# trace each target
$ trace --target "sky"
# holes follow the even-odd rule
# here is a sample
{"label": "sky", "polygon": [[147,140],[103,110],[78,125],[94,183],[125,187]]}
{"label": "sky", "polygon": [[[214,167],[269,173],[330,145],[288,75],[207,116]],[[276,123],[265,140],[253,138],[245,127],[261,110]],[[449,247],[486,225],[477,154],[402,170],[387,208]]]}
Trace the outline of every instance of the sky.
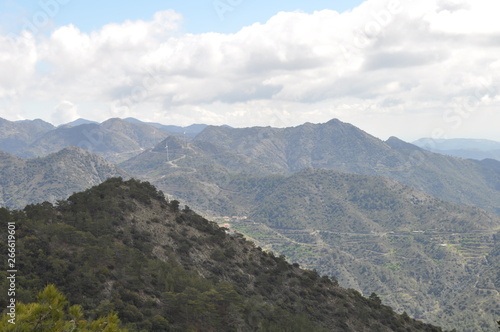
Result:
{"label": "sky", "polygon": [[255,0],[145,1],[139,2],[79,0],[0,1],[0,117],[11,120],[40,118],[57,125],[80,118],[101,121],[114,117],[134,117],[142,120],[186,126],[195,123],[240,127],[257,126],[290,127],[307,122],[322,123],[337,118],[382,139],[395,136],[410,142],[422,137],[445,138],[484,138],[500,141],[500,21],[496,17],[500,9],[500,2],[488,0],[461,0],[271,1]]}

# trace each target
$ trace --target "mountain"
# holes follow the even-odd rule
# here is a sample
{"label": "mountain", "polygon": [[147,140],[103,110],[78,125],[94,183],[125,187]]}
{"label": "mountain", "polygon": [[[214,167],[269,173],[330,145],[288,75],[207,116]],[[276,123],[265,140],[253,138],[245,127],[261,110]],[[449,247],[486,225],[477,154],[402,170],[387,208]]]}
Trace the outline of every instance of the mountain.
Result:
{"label": "mountain", "polygon": [[187,142],[175,136],[170,136],[155,147],[148,150],[118,165],[126,171],[139,177],[144,180],[150,181],[163,191],[176,198],[193,206],[207,214],[214,215],[222,215],[235,213],[242,209],[237,205],[243,201],[236,203],[231,197],[234,193],[224,189],[232,178],[241,174],[254,174],[264,175],[272,173],[276,170],[263,161],[250,158],[246,156],[232,152],[214,144],[201,141]]}
{"label": "mountain", "polygon": [[76,146],[97,154],[115,163],[125,160],[139,153],[145,149],[152,147],[167,136],[168,134],[151,126],[144,124],[134,124],[118,119],[110,119],[100,124],[83,124],[75,127],[67,126],[61,126],[53,130],[46,133],[40,137],[28,147],[22,151],[21,157],[31,157],[43,156],[60,150],[69,146]]}
{"label": "mountain", "polygon": [[468,159],[472,159],[481,160],[489,158],[490,159],[495,159],[500,161],[500,142],[481,139],[440,139],[422,138],[412,143],[422,148],[433,152]]}
{"label": "mountain", "polygon": [[470,160],[465,160],[433,153],[422,149],[393,137],[384,142],[351,125],[335,119],[323,124],[306,124],[291,128],[256,127],[240,129],[208,126],[205,130],[195,137],[195,141],[208,142],[265,164],[275,174],[292,173],[308,167],[329,169],[357,174],[387,176],[443,199],[467,205],[474,205],[495,213],[500,213],[500,173],[488,167]]}
{"label": "mountain", "polygon": [[[349,124],[335,119],[323,124],[307,124],[289,128],[256,127],[250,128],[233,128],[225,126],[206,126],[193,140],[186,134],[176,134],[190,152],[191,146],[198,152],[195,159],[186,159],[198,165],[209,165],[218,158],[211,150],[221,155],[221,160],[227,160],[229,155],[236,162],[226,162],[231,165],[228,169],[224,164],[218,164],[216,174],[217,181],[213,183],[213,177],[205,171],[198,174],[197,181],[203,184],[205,190],[210,187],[208,199],[219,197],[218,192],[223,189],[225,179],[234,174],[244,172],[281,175],[294,173],[308,167],[329,169],[359,174],[387,176],[438,197],[461,204],[478,206],[491,212],[500,214],[500,171],[485,164],[430,152],[393,137],[384,142]],[[68,146],[78,146],[104,157],[112,162],[119,163],[129,160],[134,164],[133,173],[140,177],[147,173],[146,179],[161,187],[162,173],[170,161],[156,163],[160,169],[155,171],[150,159],[153,148],[171,134],[130,117],[126,120],[111,119],[100,124],[85,124],[74,127],[64,126],[43,133],[27,146],[16,150],[15,155],[26,158],[41,156],[58,151]],[[197,166],[186,166],[184,177],[190,177]],[[191,195],[180,189],[178,198],[189,199]],[[141,157],[148,166],[148,170],[141,170]],[[207,208],[194,202],[194,206],[202,212]],[[197,191],[198,184],[191,185],[190,192]],[[176,169],[176,174],[181,175],[181,169]],[[206,148],[207,152],[199,153]]]}
{"label": "mountain", "polygon": [[423,138],[413,142],[413,144],[426,149],[431,150],[466,150],[489,151],[500,150],[500,142],[490,140],[482,139],[441,139]]}
{"label": "mountain", "polygon": [[[225,215],[241,211],[240,207],[219,202],[227,195],[234,195],[225,190],[229,180],[240,174],[269,175],[290,175],[307,167],[328,169],[364,175],[386,176],[443,199],[465,205],[477,206],[490,212],[500,214],[500,169],[487,162],[478,162],[433,153],[393,137],[384,142],[351,125],[335,120],[322,124],[308,124],[291,128],[254,127],[248,128],[208,127],[191,141],[178,140],[183,148],[175,150],[175,144],[170,147],[170,161],[166,149],[155,148],[147,150],[119,165],[129,172],[158,186],[161,190],[187,202],[199,211],[206,212],[211,215]],[[166,146],[163,141],[159,146]]]}
{"label": "mountain", "polygon": [[[448,157],[428,152],[394,137],[384,142],[358,131],[354,126],[344,125],[334,147],[328,143],[329,127],[315,133],[316,125],[308,125],[286,134],[289,129],[259,128],[239,129],[212,127],[189,143],[171,136],[157,146],[121,164],[131,174],[140,174],[168,194],[211,216],[247,216],[247,219],[232,218],[231,226],[267,247],[295,261],[330,275],[336,275],[343,286],[361,290],[368,295],[372,289],[400,312],[404,311],[430,322],[444,324],[451,329],[454,321],[468,321],[460,331],[477,331],[490,329],[498,311],[487,312],[485,302],[495,309],[493,296],[472,296],[464,304],[447,307],[447,302],[455,303],[462,294],[456,290],[466,289],[469,295],[483,290],[474,289],[478,277],[488,266],[486,258],[492,249],[494,233],[500,225],[499,219],[478,209],[446,202],[388,177],[348,173],[310,167],[294,172],[289,168],[289,163],[313,164],[348,169],[352,163],[359,173],[386,174],[413,181],[423,187],[438,189],[452,195],[447,186],[472,189],[493,186],[499,170],[494,162],[477,162]],[[344,155],[342,151],[350,148],[349,142],[342,143],[342,135],[355,138],[351,145],[363,152]],[[286,145],[285,134],[292,139],[296,151],[284,153]],[[472,184],[473,175],[483,179]],[[483,297],[483,306],[477,301]]]}
{"label": "mountain", "polygon": [[52,125],[39,119],[30,121],[31,120],[26,120],[13,122],[0,118],[0,150],[12,154],[16,154],[28,146],[42,135],[56,128]]}
{"label": "mountain", "polygon": [[[217,217],[232,216],[220,220],[232,219],[231,226],[257,241],[262,245],[320,272],[338,276],[341,285],[358,289],[367,294],[374,291],[400,312],[406,311],[414,316],[455,329],[455,321],[466,322],[456,328],[460,331],[487,331],[498,312],[495,302],[495,273],[490,271],[495,261],[495,234],[499,219],[471,206],[475,206],[500,214],[500,163],[490,159],[481,161],[467,160],[433,153],[393,137],[384,142],[349,124],[334,119],[324,124],[306,124],[291,128],[273,128],[269,127],[237,128],[208,126],[192,140],[166,133],[159,143],[130,154],[131,158],[118,164],[131,174],[151,182],[161,190],[206,215]],[[128,127],[137,125],[114,119],[111,128],[126,132]],[[100,133],[101,124],[91,137],[97,142],[104,142]],[[108,153],[115,144],[102,145],[102,154]],[[443,200],[459,203],[454,205]]]}
{"label": "mountain", "polygon": [[70,147],[45,157],[26,160],[0,151],[0,206],[15,208],[20,208],[28,204],[46,201],[53,202],[66,198],[74,192],[80,191],[102,182],[111,177],[121,176],[128,177],[126,173],[114,165],[102,158],[76,147]]}
{"label": "mountain", "polygon": [[[286,178],[236,181],[227,190],[249,193],[244,199],[253,203],[247,218],[230,220],[230,227],[254,239],[261,245],[305,266],[317,269],[321,274],[335,275],[342,286],[357,289],[366,295],[374,291],[387,303],[399,311],[450,329],[455,328],[459,331],[489,331],[495,329],[495,318],[500,316],[500,311],[496,304],[499,288],[494,285],[499,281],[491,261],[499,253],[495,251],[496,233],[500,227],[500,217],[490,215],[476,208],[465,207],[446,202],[388,178],[342,173],[330,170],[306,169]],[[460,326],[455,326],[457,321],[463,322]]]}
{"label": "mountain", "polygon": [[[53,284],[67,295],[71,304],[80,304],[89,316],[105,316],[115,311],[126,328],[132,331],[365,331],[440,331],[442,329],[410,319],[406,314],[398,315],[382,303],[376,294],[364,297],[356,291],[343,289],[337,285],[336,280],[290,264],[283,258],[264,251],[238,234],[230,233],[197,215],[187,207],[180,211],[178,201],[167,202],[162,194],[149,184],[133,180],[125,181],[115,178],[84,192],[75,194],[54,206],[48,204],[32,205],[19,212],[0,209],[2,223],[13,222],[19,226],[16,232],[16,243],[24,254],[17,267],[24,273],[16,281],[17,301],[32,302],[37,291],[49,284]],[[1,271],[0,287],[5,293],[8,286],[6,272]],[[7,299],[1,297],[0,305],[5,308]],[[1,250],[7,250],[6,243],[0,241]],[[0,231],[6,237],[7,227],[2,227]]]}
{"label": "mountain", "polygon": [[125,121],[137,124],[147,124],[164,131],[171,133],[186,135],[191,138],[195,136],[202,131],[208,126],[204,124],[193,124],[189,126],[184,127],[172,125],[164,125],[159,123],[149,122],[144,122],[134,118],[127,118],[123,120]]}
{"label": "mountain", "polygon": [[81,118],[80,118],[76,120],[65,124],[61,126],[68,126],[75,127],[80,125],[89,124],[98,124],[98,122],[85,119]]}

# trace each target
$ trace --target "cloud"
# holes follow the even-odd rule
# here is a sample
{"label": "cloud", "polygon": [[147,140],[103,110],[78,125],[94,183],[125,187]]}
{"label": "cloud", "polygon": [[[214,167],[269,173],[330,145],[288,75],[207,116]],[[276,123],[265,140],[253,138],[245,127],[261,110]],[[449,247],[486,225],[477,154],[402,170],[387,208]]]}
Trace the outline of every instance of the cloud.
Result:
{"label": "cloud", "polygon": [[378,52],[366,60],[364,68],[367,70],[402,68],[418,66],[430,65],[436,62],[443,61],[445,57],[438,53],[423,51],[412,52],[400,51],[394,52]]}
{"label": "cloud", "polygon": [[0,98],[11,98],[22,97],[26,89],[33,77],[35,70],[35,66],[39,55],[35,40],[29,33],[25,33],[19,36],[0,36]]}
{"label": "cloud", "polygon": [[449,0],[441,0],[437,2],[438,8],[438,12],[443,11],[447,11],[451,13],[453,13],[460,10],[466,10],[470,9],[470,5],[465,1]]}
{"label": "cloud", "polygon": [[[0,98],[48,101],[69,100],[78,105],[81,116],[95,116],[102,120],[114,116],[134,116],[150,120],[187,125],[194,122],[237,125],[264,125],[279,115],[281,124],[294,125],[307,121],[321,122],[333,117],[366,126],[365,130],[378,134],[409,136],[428,135],[435,129],[443,129],[448,135],[473,134],[470,127],[462,124],[474,118],[481,119],[486,112],[491,120],[484,124],[492,133],[500,118],[490,111],[499,103],[496,73],[500,66],[500,21],[495,17],[500,9],[500,4],[486,0],[469,1],[461,0],[370,0],[343,14],[329,9],[312,13],[280,12],[266,22],[248,26],[233,34],[208,33],[200,34],[181,34],[182,17],[178,12],[166,11],[157,13],[151,21],[129,21],[119,24],[109,24],[91,33],[84,33],[72,25],[59,27],[48,37],[26,35],[13,41],[0,35],[0,71],[8,74],[0,76]],[[420,125],[391,127],[387,124],[390,117],[402,117],[409,112]],[[63,122],[77,114],[74,104],[60,103],[66,114],[63,119],[56,113],[53,121]],[[474,109],[462,110],[466,100]],[[456,117],[461,117],[462,125],[457,125]]]}
{"label": "cloud", "polygon": [[54,110],[51,116],[52,123],[58,125],[68,123],[75,120],[79,118],[77,106],[72,103],[68,101],[62,101]]}

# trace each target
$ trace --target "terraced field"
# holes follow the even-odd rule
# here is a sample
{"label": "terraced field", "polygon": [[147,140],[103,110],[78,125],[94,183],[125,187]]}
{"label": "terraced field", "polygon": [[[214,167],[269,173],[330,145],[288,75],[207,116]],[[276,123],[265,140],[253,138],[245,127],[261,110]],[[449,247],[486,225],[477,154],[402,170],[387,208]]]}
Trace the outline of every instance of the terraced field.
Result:
{"label": "terraced field", "polygon": [[477,308],[487,308],[486,302],[490,303],[499,293],[491,278],[483,277],[494,273],[488,263],[488,256],[495,246],[494,231],[479,231],[468,233],[417,231],[394,231],[379,233],[354,233],[307,229],[276,229],[251,220],[233,220],[230,225],[230,229],[241,233],[263,248],[285,256],[292,262],[298,263],[303,267],[315,269],[320,273],[336,277],[342,286],[357,289],[367,296],[375,291],[385,302],[400,312],[406,311],[416,317],[426,321],[435,321],[449,314],[450,327],[454,319],[446,303],[454,303],[457,307],[464,301],[463,294],[474,294],[475,298],[484,298],[485,303],[477,303]]}

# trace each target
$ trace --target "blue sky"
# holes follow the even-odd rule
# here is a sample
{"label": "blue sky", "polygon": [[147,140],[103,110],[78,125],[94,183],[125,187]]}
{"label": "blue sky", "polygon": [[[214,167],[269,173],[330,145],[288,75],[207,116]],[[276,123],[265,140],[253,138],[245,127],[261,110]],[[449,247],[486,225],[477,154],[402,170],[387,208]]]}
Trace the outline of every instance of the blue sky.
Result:
{"label": "blue sky", "polygon": [[486,138],[500,141],[500,46],[497,42],[500,34],[500,2],[488,0],[457,0],[273,1],[255,0],[165,1],[0,0],[0,117],[12,120],[40,118],[57,125],[82,117],[99,122],[112,117],[135,117],[142,120],[178,125],[201,123],[239,127],[254,126],[288,127],[308,122],[321,123],[336,118],[353,124],[382,139],[394,136],[410,141],[423,137],[444,138]]}
{"label": "blue sky", "polygon": [[54,27],[72,24],[84,32],[90,32],[110,23],[121,23],[127,20],[150,20],[156,12],[169,9],[173,9],[183,15],[184,19],[183,31],[187,33],[217,32],[224,33],[233,33],[238,31],[244,26],[259,22],[263,23],[280,11],[291,11],[300,10],[311,13],[316,10],[332,9],[340,12],[351,9],[364,1],[357,1],[295,0],[280,0],[276,1],[262,0],[201,0],[197,1],[189,0],[160,0],[130,1],[108,0],[103,1],[91,0],[42,0],[38,1],[28,0],[5,0],[1,2],[0,13],[2,13],[3,28],[8,29],[17,33],[23,26],[23,20],[44,8],[54,8],[54,2],[61,11],[53,17]]}

